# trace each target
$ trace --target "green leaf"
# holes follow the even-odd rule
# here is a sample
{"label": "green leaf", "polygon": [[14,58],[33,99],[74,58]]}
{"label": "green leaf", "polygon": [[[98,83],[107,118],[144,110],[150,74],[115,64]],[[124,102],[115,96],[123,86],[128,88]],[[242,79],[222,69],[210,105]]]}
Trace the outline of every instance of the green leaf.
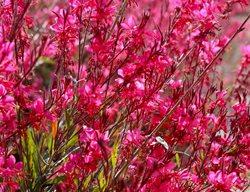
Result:
{"label": "green leaf", "polygon": [[114,143],[113,148],[111,155],[111,160],[112,170],[114,171],[116,167],[118,152],[119,145],[120,141],[120,139],[118,136]]}
{"label": "green leaf", "polygon": [[234,146],[228,150],[228,153],[231,153],[240,148],[238,147],[240,146]]}
{"label": "green leaf", "polygon": [[107,182],[105,178],[103,169],[102,169],[98,176],[99,184],[100,187],[100,191],[104,192],[107,186]]}
{"label": "green leaf", "polygon": [[94,187],[94,188],[92,192],[99,192],[100,190],[99,191],[98,187]]}
{"label": "green leaf", "polygon": [[84,184],[84,185],[85,190],[88,186],[91,179],[91,175],[90,175],[85,179]]}
{"label": "green leaf", "polygon": [[180,168],[180,161],[179,154],[176,152],[175,156],[177,167]]}
{"label": "green leaf", "polygon": [[79,188],[79,180],[78,179],[74,179],[74,183],[77,189]]}
{"label": "green leaf", "polygon": [[51,156],[53,156],[54,152],[54,141],[51,133],[50,135],[49,133],[48,138],[48,148]]}
{"label": "green leaf", "polygon": [[65,110],[65,114],[66,126],[66,130],[70,130],[72,128],[73,122],[71,118],[69,112],[68,114],[67,110]]}
{"label": "green leaf", "polygon": [[78,135],[76,134],[78,130],[76,129],[75,129],[72,135],[75,135],[67,142],[66,146],[66,150],[70,148],[76,144],[78,143]]}
{"label": "green leaf", "polygon": [[22,137],[22,145],[24,152],[23,162],[24,162],[25,169],[30,175],[30,179],[33,181],[29,183],[31,188],[32,186],[33,188],[35,182],[39,175],[40,171],[39,167],[42,165],[39,165],[40,161],[39,162],[39,157],[38,153],[39,153],[38,149],[33,139],[33,132],[31,129],[27,129],[27,137]]}
{"label": "green leaf", "polygon": [[66,177],[65,175],[61,176],[57,176],[52,180],[48,181],[48,184],[58,184],[60,182],[64,182],[64,181]]}
{"label": "green leaf", "polygon": [[41,63],[51,64],[52,65],[56,63],[51,59],[47,57],[43,57],[41,56],[38,61],[38,65]]}

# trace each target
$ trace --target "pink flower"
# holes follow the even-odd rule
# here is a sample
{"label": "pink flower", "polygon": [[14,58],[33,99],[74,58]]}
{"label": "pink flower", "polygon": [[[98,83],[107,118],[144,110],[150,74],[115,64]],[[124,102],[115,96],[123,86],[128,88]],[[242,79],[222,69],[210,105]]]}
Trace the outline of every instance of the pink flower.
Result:
{"label": "pink flower", "polygon": [[250,45],[245,45],[247,46],[242,46],[241,49],[241,53],[245,56],[250,57]]}
{"label": "pink flower", "polygon": [[43,109],[44,105],[43,102],[41,98],[39,98],[34,102],[33,106],[34,110],[38,113],[42,113],[44,109],[44,107]]}
{"label": "pink flower", "polygon": [[229,174],[226,174],[219,170],[215,172],[211,171],[209,172],[208,179],[211,184],[213,184],[213,186],[220,190],[225,190],[227,191],[231,189],[233,185],[235,185],[238,179],[237,173],[233,172]]}
{"label": "pink flower", "polygon": [[124,144],[128,145],[130,144],[134,144],[135,146],[139,146],[143,140],[144,138],[144,136],[140,135],[143,133],[138,129],[134,129],[136,130],[129,130],[126,135],[126,140],[125,138]]}
{"label": "pink flower", "polygon": [[6,94],[6,90],[4,85],[2,84],[0,84],[0,96],[4,96]]}
{"label": "pink flower", "polygon": [[122,23],[121,26],[125,29],[129,30],[133,30],[136,29],[136,21],[134,17],[132,16],[130,16],[127,21],[126,23]]}
{"label": "pink flower", "polygon": [[138,90],[144,91],[145,89],[144,82],[142,82],[146,80],[141,79],[140,81],[138,80],[135,81],[135,85]]}

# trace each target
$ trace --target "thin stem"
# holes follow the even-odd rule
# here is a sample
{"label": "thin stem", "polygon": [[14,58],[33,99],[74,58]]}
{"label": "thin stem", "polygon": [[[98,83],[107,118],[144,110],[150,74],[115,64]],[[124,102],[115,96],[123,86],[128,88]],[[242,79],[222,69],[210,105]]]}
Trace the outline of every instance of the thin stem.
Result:
{"label": "thin stem", "polygon": [[110,31],[109,31],[107,35],[106,40],[108,40],[112,34],[114,30],[116,25],[117,25],[118,21],[123,14],[125,10],[126,6],[127,8],[128,0],[125,0],[122,5],[122,6],[119,11],[117,15],[116,16],[115,20],[112,26]]}

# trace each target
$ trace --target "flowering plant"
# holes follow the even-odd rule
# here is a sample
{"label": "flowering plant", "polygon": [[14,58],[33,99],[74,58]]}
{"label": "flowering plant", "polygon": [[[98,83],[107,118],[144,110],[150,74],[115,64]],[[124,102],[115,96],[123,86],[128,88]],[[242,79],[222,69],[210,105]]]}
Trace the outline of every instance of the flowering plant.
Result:
{"label": "flowering plant", "polygon": [[[246,191],[249,185],[250,151],[250,99],[250,42],[246,42],[248,37],[249,15],[245,14],[249,8],[247,0],[172,0],[143,0],[139,1],[127,0],[45,0],[41,1],[29,0],[1,0],[0,5],[1,24],[0,30],[0,191],[142,191],[198,191]],[[242,43],[241,52],[242,56],[236,71],[232,69],[230,63],[235,65],[230,47],[238,46]],[[235,72],[233,81],[222,75],[225,67],[231,78]],[[238,44],[234,44],[237,37]]]}

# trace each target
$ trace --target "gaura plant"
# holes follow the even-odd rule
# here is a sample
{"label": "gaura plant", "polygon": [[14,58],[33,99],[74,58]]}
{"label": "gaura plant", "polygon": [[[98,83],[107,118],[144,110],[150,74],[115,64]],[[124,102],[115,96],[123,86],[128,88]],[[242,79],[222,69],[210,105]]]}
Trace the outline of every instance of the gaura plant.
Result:
{"label": "gaura plant", "polygon": [[[26,192],[47,191],[115,191],[138,192],[221,191],[245,191],[249,190],[250,144],[250,74],[249,9],[247,0],[139,0],[63,0],[0,0],[0,170],[0,191],[22,191]],[[241,59],[236,60],[230,57],[234,49],[238,50],[241,46]],[[232,78],[223,77],[223,69],[227,69],[227,73]]]}

